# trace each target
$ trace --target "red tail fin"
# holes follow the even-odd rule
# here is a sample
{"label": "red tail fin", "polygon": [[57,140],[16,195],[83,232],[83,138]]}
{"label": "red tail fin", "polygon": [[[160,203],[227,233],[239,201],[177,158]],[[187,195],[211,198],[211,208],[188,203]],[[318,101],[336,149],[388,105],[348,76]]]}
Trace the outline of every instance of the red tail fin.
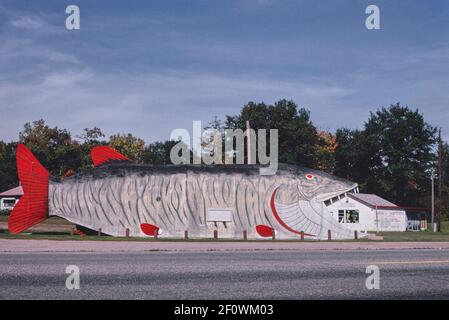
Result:
{"label": "red tail fin", "polygon": [[8,228],[11,233],[19,233],[44,220],[48,217],[48,196],[49,178],[50,174],[48,172],[28,149],[25,145],[19,143],[16,154],[18,174],[24,193],[18,204],[14,208],[8,221]]}

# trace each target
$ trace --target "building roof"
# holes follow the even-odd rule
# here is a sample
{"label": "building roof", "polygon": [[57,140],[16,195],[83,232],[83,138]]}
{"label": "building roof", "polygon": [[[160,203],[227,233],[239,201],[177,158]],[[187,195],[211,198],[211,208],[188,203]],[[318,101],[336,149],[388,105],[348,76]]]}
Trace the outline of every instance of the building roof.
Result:
{"label": "building roof", "polygon": [[5,191],[1,193],[0,192],[0,197],[8,197],[23,196],[24,194],[22,186],[18,186],[18,187],[13,188],[9,190]]}
{"label": "building roof", "polygon": [[356,193],[347,194],[352,198],[372,207],[399,207],[395,204],[378,196],[374,194]]}

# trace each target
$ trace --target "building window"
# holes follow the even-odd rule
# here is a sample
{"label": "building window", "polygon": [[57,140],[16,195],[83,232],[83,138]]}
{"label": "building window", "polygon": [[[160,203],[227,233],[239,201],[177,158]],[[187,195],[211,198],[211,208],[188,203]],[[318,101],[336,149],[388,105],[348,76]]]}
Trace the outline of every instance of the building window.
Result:
{"label": "building window", "polygon": [[15,206],[16,200],[14,199],[4,199],[3,202],[4,207],[7,208],[13,208]]}
{"label": "building window", "polygon": [[347,222],[350,223],[359,223],[359,211],[357,210],[346,210],[346,214]]}
{"label": "building window", "polygon": [[338,217],[339,223],[359,223],[359,211],[357,210],[339,210],[338,213]]}
{"label": "building window", "polygon": [[344,210],[339,210],[338,213],[338,217],[339,223],[344,223]]}

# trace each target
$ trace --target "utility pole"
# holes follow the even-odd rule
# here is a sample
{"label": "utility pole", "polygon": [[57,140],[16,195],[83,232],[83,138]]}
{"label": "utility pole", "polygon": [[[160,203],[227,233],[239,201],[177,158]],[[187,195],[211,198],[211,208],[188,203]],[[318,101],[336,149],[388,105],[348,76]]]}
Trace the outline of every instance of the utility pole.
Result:
{"label": "utility pole", "polygon": [[432,231],[435,232],[436,232],[435,223],[435,198],[434,185],[434,181],[436,177],[434,173],[435,172],[432,172],[430,177],[431,181],[431,221]]}
{"label": "utility pole", "polygon": [[438,230],[440,233],[441,229],[441,218],[443,207],[443,199],[442,195],[443,183],[443,145],[441,135],[441,128],[439,129],[438,142],[438,175],[440,178],[438,182],[438,207],[437,216]]}
{"label": "utility pole", "polygon": [[432,183],[431,190],[431,221],[432,231],[435,232],[434,223],[435,218],[434,215],[434,175],[432,175],[431,178],[431,185]]}

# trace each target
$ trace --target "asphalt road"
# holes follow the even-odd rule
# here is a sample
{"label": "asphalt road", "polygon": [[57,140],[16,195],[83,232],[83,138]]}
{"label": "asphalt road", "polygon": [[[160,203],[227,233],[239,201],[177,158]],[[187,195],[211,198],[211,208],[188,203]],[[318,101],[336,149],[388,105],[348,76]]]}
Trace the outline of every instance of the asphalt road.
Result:
{"label": "asphalt road", "polygon": [[[379,250],[375,251],[314,251],[310,252],[290,251],[224,252],[151,252],[129,253],[0,253],[0,299],[226,299],[449,299],[449,250]],[[65,285],[67,276],[65,272],[68,265],[77,265],[80,270],[80,290],[68,290]],[[365,285],[367,265],[378,265],[380,272],[379,289],[368,290]]]}

